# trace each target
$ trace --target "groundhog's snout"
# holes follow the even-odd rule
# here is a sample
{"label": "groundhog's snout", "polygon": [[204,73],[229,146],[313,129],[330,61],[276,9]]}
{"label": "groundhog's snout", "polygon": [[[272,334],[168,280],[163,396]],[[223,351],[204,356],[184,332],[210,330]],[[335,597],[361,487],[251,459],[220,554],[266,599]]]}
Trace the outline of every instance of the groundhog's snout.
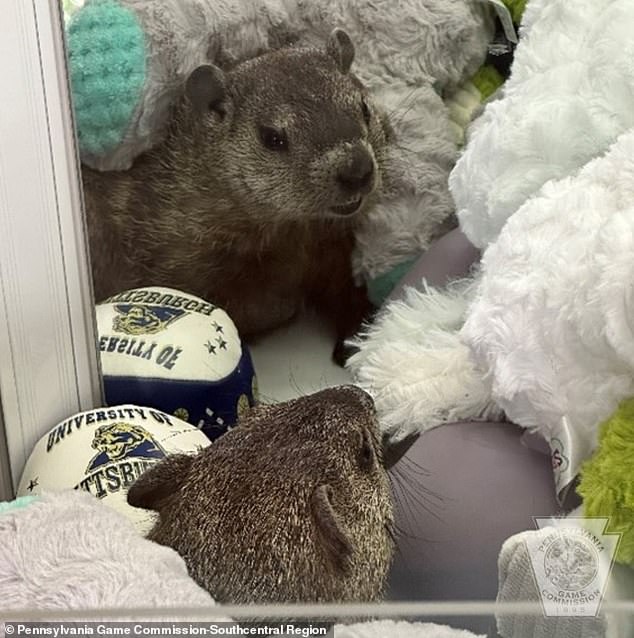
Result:
{"label": "groundhog's snout", "polygon": [[343,385],[323,390],[313,395],[318,402],[324,401],[333,405],[337,405],[349,408],[353,410],[358,410],[360,409],[373,415],[375,414],[375,407],[373,398],[366,392],[358,386],[352,385]]}
{"label": "groundhog's snout", "polygon": [[371,191],[374,181],[375,165],[374,160],[369,151],[362,147],[356,147],[339,170],[337,174],[337,179],[343,190],[355,195],[359,194],[364,195]]}
{"label": "groundhog's snout", "polygon": [[377,175],[377,167],[375,159],[371,151],[363,145],[359,144],[346,150],[335,172],[335,177],[338,193],[337,197],[338,201],[330,210],[339,215],[351,215],[360,209],[366,196],[376,189]]}
{"label": "groundhog's snout", "polygon": [[[316,395],[332,403],[358,412],[360,410],[367,412],[374,421],[377,414],[375,403],[372,396],[356,385],[343,385],[337,387],[324,390]],[[409,450],[419,437],[419,432],[412,432],[394,441],[387,433],[382,435],[381,442],[383,465],[386,470],[391,470]]]}

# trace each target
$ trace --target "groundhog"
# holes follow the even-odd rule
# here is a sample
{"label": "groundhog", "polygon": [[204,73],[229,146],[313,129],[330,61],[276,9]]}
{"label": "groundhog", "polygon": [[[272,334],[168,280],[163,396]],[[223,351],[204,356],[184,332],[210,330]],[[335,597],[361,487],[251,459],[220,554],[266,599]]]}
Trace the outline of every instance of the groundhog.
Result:
{"label": "groundhog", "polygon": [[225,72],[212,64],[196,68],[187,80],[183,97],[174,109],[166,139],[159,147],[139,157],[131,169],[124,172],[98,172],[83,167],[83,176],[95,291],[98,301],[132,287],[159,285],[181,289],[225,308],[246,340],[289,321],[306,305],[313,306],[332,321],[340,341],[354,333],[371,309],[364,287],[355,286],[350,261],[356,226],[381,190],[383,166],[390,130],[387,118],[373,102],[363,85],[350,71],[355,48],[344,31],[336,30],[323,50],[288,47],[262,54]]}
{"label": "groundhog", "polygon": [[238,426],[194,456],[179,454],[167,457],[146,471],[131,487],[127,497],[129,505],[157,511],[160,517],[147,538],[173,548],[184,558],[191,576],[219,602],[231,603],[356,602],[379,600],[393,554],[392,501],[386,466],[393,464],[403,451],[384,455],[372,399],[356,386],[341,386],[275,405],[264,405],[254,408],[241,419]]}

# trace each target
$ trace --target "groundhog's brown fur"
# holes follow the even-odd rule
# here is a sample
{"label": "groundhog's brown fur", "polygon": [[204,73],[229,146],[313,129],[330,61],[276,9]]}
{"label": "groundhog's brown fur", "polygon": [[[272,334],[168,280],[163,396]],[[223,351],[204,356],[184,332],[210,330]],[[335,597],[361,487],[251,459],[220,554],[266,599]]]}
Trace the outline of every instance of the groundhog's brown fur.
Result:
{"label": "groundhog's brown fur", "polygon": [[391,496],[372,399],[353,385],[323,391],[285,403],[255,408],[232,430],[195,456],[179,455],[168,457],[144,473],[128,491],[129,504],[159,511],[159,520],[148,537],[175,550],[185,559],[190,575],[218,601],[236,603],[371,601],[379,599],[393,553]]}
{"label": "groundhog's brown fur", "polygon": [[98,301],[129,288],[153,285],[169,286],[196,294],[226,309],[245,338],[260,333],[290,320],[306,302],[313,305],[333,319],[340,338],[347,336],[356,328],[369,307],[364,290],[356,287],[351,274],[350,254],[354,245],[354,227],[379,190],[388,127],[358,80],[348,72],[355,51],[344,33],[338,30],[324,50],[286,48],[238,65],[226,74],[211,65],[195,70],[187,84],[185,97],[175,109],[166,141],[154,150],[140,157],[129,171],[100,173],[84,167],[83,171],[95,290]]}

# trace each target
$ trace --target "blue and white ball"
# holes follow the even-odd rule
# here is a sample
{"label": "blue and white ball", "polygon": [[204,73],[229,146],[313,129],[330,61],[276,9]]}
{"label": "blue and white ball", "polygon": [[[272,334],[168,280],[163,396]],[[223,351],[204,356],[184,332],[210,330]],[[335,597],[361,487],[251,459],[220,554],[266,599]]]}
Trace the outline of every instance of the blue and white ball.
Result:
{"label": "blue and white ball", "polygon": [[131,403],[152,407],[173,415],[199,428],[212,440],[224,434],[257,399],[257,382],[249,350],[242,342],[235,326],[224,310],[200,298],[171,288],[147,287],[123,292],[98,305],[96,309],[100,352],[106,401],[108,405]]}
{"label": "blue and white ball", "polygon": [[172,453],[194,454],[211,444],[208,438],[197,428],[173,416],[154,409],[132,405],[120,405],[91,410],[76,414],[56,425],[38,441],[27,461],[17,491],[18,496],[37,495],[42,493],[73,489],[86,491],[108,506],[128,517],[140,533],[147,534],[156,519],[156,514],[127,504],[127,492],[136,479],[151,466]]}

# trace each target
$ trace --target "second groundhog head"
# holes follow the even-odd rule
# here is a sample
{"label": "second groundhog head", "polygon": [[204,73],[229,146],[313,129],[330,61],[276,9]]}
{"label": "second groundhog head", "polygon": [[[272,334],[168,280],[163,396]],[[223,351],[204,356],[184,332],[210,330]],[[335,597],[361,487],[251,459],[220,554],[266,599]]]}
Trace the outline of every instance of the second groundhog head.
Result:
{"label": "second groundhog head", "polygon": [[345,31],[334,30],[324,49],[286,48],[270,52],[238,65],[227,73],[212,65],[204,65],[194,70],[186,84],[187,100],[197,117],[196,135],[203,136],[204,152],[199,153],[200,162],[206,162],[215,175],[214,181],[223,180],[228,193],[240,192],[241,201],[258,218],[270,218],[274,222],[307,218],[347,217],[364,209],[370,204],[381,186],[381,176],[388,134],[386,119],[371,99],[365,87],[350,71],[354,56],[354,47]]}
{"label": "second groundhog head", "polygon": [[149,538],[174,549],[185,559],[191,576],[221,603],[361,602],[379,599],[394,550],[392,526],[392,500],[387,471],[402,452],[382,441],[372,398],[354,385],[327,389],[283,403],[256,407],[241,418],[239,425],[196,455],[172,454],[146,471],[128,491],[128,504],[160,512]]}

